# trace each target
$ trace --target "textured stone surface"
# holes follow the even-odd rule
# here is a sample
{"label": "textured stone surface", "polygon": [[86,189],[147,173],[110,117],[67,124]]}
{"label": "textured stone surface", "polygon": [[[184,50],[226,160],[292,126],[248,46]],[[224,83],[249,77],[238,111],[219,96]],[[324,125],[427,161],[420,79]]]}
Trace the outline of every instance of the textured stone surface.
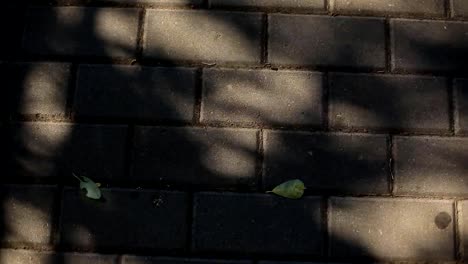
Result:
{"label": "textured stone surface", "polygon": [[123,256],[123,264],[181,264],[213,264],[217,263],[222,264],[248,264],[253,263],[250,261],[243,261],[211,259],[197,259],[179,258],[157,257],[133,256]]}
{"label": "textured stone surface", "polygon": [[192,121],[195,99],[195,77],[193,69],[185,68],[157,68],[128,66],[88,65],[79,67],[78,80],[78,86],[75,99],[74,110],[75,114],[79,116],[149,119],[163,119]]}
{"label": "textured stone surface", "polygon": [[344,74],[338,73],[329,75],[330,85],[329,99],[330,103],[329,110],[331,126],[337,128],[352,128],[384,130],[416,131],[433,132],[449,132],[449,103],[445,78],[404,75]]}
{"label": "textured stone surface", "polygon": [[0,223],[1,237],[0,242],[12,245],[33,245],[46,246],[52,244],[52,236],[54,221],[54,203],[56,188],[52,186],[42,186],[0,185],[0,202],[2,219]]}
{"label": "textured stone surface", "polygon": [[65,254],[57,254],[55,255],[55,259],[57,263],[61,263],[62,262],[68,264],[90,264],[88,263],[97,264],[119,264],[118,257],[115,255],[91,254],[71,253],[67,253]]}
{"label": "textured stone surface", "polygon": [[395,192],[399,194],[440,195],[466,195],[468,192],[468,167],[465,162],[468,158],[468,139],[464,138],[421,137],[396,137],[394,141],[395,165],[394,164],[395,176]]}
{"label": "textured stone surface", "polygon": [[4,64],[0,66],[0,77],[4,81],[3,85],[9,96],[8,104],[11,112],[31,115],[36,114],[65,115],[66,111],[66,107],[69,85],[71,74],[70,64],[54,63],[23,63],[19,64]]}
{"label": "textured stone surface", "polygon": [[145,37],[143,51],[143,57],[167,61],[175,60],[208,62],[209,61],[225,62],[256,63],[260,62],[261,48],[261,15],[256,13],[212,12],[182,10],[176,11],[172,10],[148,10],[146,16]]}
{"label": "textured stone surface", "polygon": [[396,70],[439,71],[463,71],[467,69],[468,65],[468,55],[466,42],[468,42],[468,23],[464,22],[438,21],[427,21],[403,19],[390,20],[391,35],[392,68]]}
{"label": "textured stone surface", "polygon": [[331,0],[331,8],[334,13],[369,14],[402,15],[437,16],[443,16],[445,13],[445,0],[414,0],[410,1],[404,0],[388,0],[384,1],[378,0]]}
{"label": "textured stone surface", "polygon": [[184,6],[201,5],[203,2],[203,0],[92,0],[90,1],[98,3],[101,2],[110,2],[122,4],[136,5],[143,4],[154,5],[173,6],[171,5],[178,6]]}
{"label": "textured stone surface", "polygon": [[28,18],[23,39],[23,46],[27,52],[35,54],[46,55],[89,56],[127,58],[131,58],[135,56],[137,44],[137,37],[139,13],[139,9],[69,7],[64,7],[46,8],[41,7],[28,9]]}
{"label": "textured stone surface", "polygon": [[320,223],[321,215],[320,199],[313,197],[303,198],[299,200],[289,200],[270,195],[261,195],[201,193],[195,195],[194,202],[193,250],[200,252],[208,251],[245,253],[274,254],[318,255],[321,251],[321,227]]}
{"label": "textured stone surface", "polygon": [[244,7],[257,7],[278,8],[286,8],[309,9],[325,9],[325,4],[323,0],[209,0],[210,5],[215,7],[219,6]]}
{"label": "textured stone surface", "polygon": [[306,186],[313,191],[330,191],[340,193],[369,194],[383,194],[388,192],[388,169],[386,147],[386,137],[379,135],[351,134],[319,134],[300,132],[287,132],[265,131],[264,138],[264,155],[263,180],[265,189],[269,190],[292,177],[303,180]]}
{"label": "textured stone surface", "polygon": [[[73,126],[69,124],[43,123],[28,122],[17,124],[12,128],[11,136],[12,153],[11,151],[12,172],[16,174],[15,178],[34,178],[40,180],[52,177],[59,175],[60,168],[64,161],[64,149],[68,146],[70,134]],[[9,175],[4,175],[3,177],[13,177]]]}
{"label": "textured stone surface", "polygon": [[450,3],[451,3],[451,7],[452,15],[456,17],[468,17],[468,2],[464,0],[451,0]]}
{"label": "textured stone surface", "polygon": [[103,201],[91,200],[75,189],[65,189],[62,211],[61,241],[64,245],[79,249],[121,248],[132,249],[161,249],[172,250],[185,248],[188,229],[187,224],[188,202],[186,193],[176,192],[141,190],[115,189],[102,189]]}
{"label": "textured stone surface", "polygon": [[[3,169],[0,191],[0,249],[0,263],[15,264],[215,264],[310,264],[334,261],[353,262],[462,262],[460,255],[468,256],[467,216],[468,134],[468,24],[465,0],[62,0],[17,0],[3,2],[0,9],[0,71],[3,93],[0,97],[0,165]],[[264,193],[280,183],[298,177],[308,186],[303,199],[291,200]],[[71,172],[102,182],[104,198],[98,202],[85,198]],[[459,206],[457,222],[452,212],[455,200]],[[328,205],[324,202],[331,196],[338,196]]]}
{"label": "textured stone surface", "polygon": [[0,250],[0,264],[51,264],[55,263],[60,264],[86,264],[90,263],[97,264],[118,264],[117,256],[110,255],[94,254],[66,253],[65,254],[45,252],[40,252],[25,250]]}
{"label": "textured stone surface", "polygon": [[461,249],[463,253],[463,259],[468,259],[468,216],[468,201],[464,200],[466,201],[460,201],[458,204],[458,209],[457,207],[458,213],[459,225]]}
{"label": "textured stone surface", "polygon": [[429,259],[433,261],[440,260],[454,260],[453,203],[450,201],[401,199],[381,198],[348,198],[331,198],[330,205],[330,210],[328,215],[331,238],[331,255],[335,257],[360,256],[368,256],[379,259]]}
{"label": "textured stone surface", "polygon": [[[320,264],[320,262],[303,262],[287,261],[260,261],[259,264]],[[326,262],[329,263],[331,262]]]}
{"label": "textured stone surface", "polygon": [[61,123],[27,122],[15,125],[12,131],[12,167],[15,177],[30,178],[37,180],[44,180],[51,177],[59,177],[65,181],[74,181],[70,174],[74,173],[98,180],[121,180],[124,174],[125,142],[127,130],[127,126],[111,125],[77,125]]}
{"label": "textured stone surface", "polygon": [[54,259],[53,254],[47,253],[42,253],[34,251],[24,250],[2,249],[0,252],[0,264],[48,264],[53,263]]}
{"label": "textured stone surface", "polygon": [[[268,45],[268,61],[274,64],[313,66],[334,66],[384,68],[385,64],[385,51],[384,20],[375,18],[361,18],[294,15],[273,14],[269,16],[268,28],[269,32]],[[366,28],[366,34],[362,34],[362,28]]]}
{"label": "textured stone surface", "polygon": [[134,166],[132,179],[138,182],[147,182],[155,184],[169,184],[201,186],[213,188],[243,188],[250,187],[256,183],[255,173],[256,151],[257,138],[255,130],[249,129],[188,128],[142,127],[137,127],[135,133]]}
{"label": "textured stone surface", "polygon": [[456,104],[455,106],[457,110],[458,123],[455,129],[459,132],[464,133],[468,133],[468,79],[456,79],[454,82],[455,96],[456,100]]}
{"label": "textured stone surface", "polygon": [[320,126],[322,122],[322,98],[323,78],[322,74],[302,71],[286,71],[252,70],[209,69],[204,71],[201,117],[202,122],[209,122],[213,121],[230,122],[295,125],[311,125]]}

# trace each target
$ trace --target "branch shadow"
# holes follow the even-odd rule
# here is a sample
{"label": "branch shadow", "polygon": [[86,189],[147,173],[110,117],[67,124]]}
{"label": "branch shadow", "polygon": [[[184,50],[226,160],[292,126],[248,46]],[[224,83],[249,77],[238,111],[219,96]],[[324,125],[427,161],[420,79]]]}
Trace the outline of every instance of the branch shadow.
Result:
{"label": "branch shadow", "polygon": [[[56,14],[47,7],[33,8],[48,10],[44,21],[29,9],[28,26],[33,28],[33,34],[22,40],[23,28],[11,29],[11,38],[0,50],[17,50],[0,56],[5,62],[0,66],[7,83],[8,97],[2,103],[2,132],[8,135],[7,174],[2,176],[0,236],[3,247],[66,251],[142,254],[149,255],[190,255],[186,248],[184,233],[189,233],[191,228],[174,226],[172,238],[163,240],[154,235],[149,241],[140,241],[148,232],[163,233],[163,227],[152,227],[150,220],[166,217],[167,225],[183,222],[190,217],[190,208],[172,213],[170,202],[155,209],[155,202],[177,200],[176,205],[186,204],[190,197],[173,195],[165,191],[173,189],[193,192],[213,190],[222,191],[239,190],[244,192],[265,191],[294,175],[306,182],[308,195],[334,195],[355,194],[357,190],[363,190],[362,195],[389,195],[390,165],[388,161],[388,133],[399,132],[410,126],[417,133],[450,133],[450,125],[442,121],[450,119],[449,88],[445,78],[425,77],[415,83],[377,75],[332,73],[314,78],[285,75],[284,79],[274,79],[275,70],[264,70],[265,76],[254,77],[244,70],[233,70],[236,78],[210,76],[220,69],[200,69],[199,62],[210,63],[222,61],[222,65],[232,66],[237,52],[245,50],[259,55],[262,20],[232,18],[224,12],[191,11],[201,24],[196,26],[175,11],[164,11],[161,17],[180,24],[167,26],[179,34],[178,29],[193,28],[196,32],[189,36],[165,33],[156,48],[144,50],[142,60],[147,66],[125,65],[103,66],[114,57],[124,60],[138,57],[137,40],[102,32],[101,8],[94,8],[92,12],[76,12],[77,7],[63,7],[72,13]],[[319,235],[317,239],[332,245],[332,253],[321,247],[319,254],[288,254],[287,250],[274,254],[256,255],[256,248],[230,253],[212,251],[201,256],[225,256],[236,258],[269,258],[302,260],[324,258],[346,261],[378,261],[381,256],[374,254],[375,248],[355,239],[331,233],[325,240],[322,220],[315,222],[311,232]],[[72,172],[92,178],[103,183],[105,187],[124,187],[114,192],[105,189],[104,200],[97,202],[87,200],[77,189]],[[303,123],[286,124],[288,130],[323,128],[323,119],[330,117],[332,130],[349,132],[369,129],[380,134],[372,138],[360,134],[347,140],[347,134],[337,133],[283,132],[284,121],[298,116],[304,116]],[[205,34],[213,20],[222,29],[237,36],[227,36],[227,47],[234,50],[222,60],[223,51],[207,44],[206,35],[217,40],[224,38],[218,31]],[[343,60],[349,65],[360,64],[364,55],[343,45],[322,68]],[[272,146],[263,139],[266,154],[262,171],[258,166],[259,123]],[[418,56],[431,61],[431,53],[440,48],[410,40],[422,51]],[[439,257],[428,249],[421,248],[411,242],[406,245],[415,251],[410,257]],[[39,261],[44,264],[73,263],[66,255],[46,256]],[[450,155],[441,154],[440,159],[456,163],[457,173],[466,174],[468,168],[461,158],[455,161]],[[210,99],[210,93],[228,93],[230,89],[246,89],[240,97],[230,96]],[[316,113],[324,106],[310,106],[308,100],[317,105],[324,96],[331,104],[326,117]],[[136,11],[129,16],[123,11],[118,18],[131,24],[140,20]],[[430,109],[445,100],[448,106],[433,116],[424,116]],[[68,62],[63,68],[53,61],[40,65],[35,60],[46,61],[49,55]],[[420,109],[413,109],[416,95],[429,102]],[[311,90],[304,94],[290,86],[299,84],[309,85]],[[249,67],[259,63],[260,59],[247,55],[244,62]],[[268,218],[255,226],[266,233],[274,229],[268,229]],[[313,64],[323,56],[312,55],[301,58],[305,62]],[[197,118],[196,100],[201,100],[201,124],[193,121]],[[10,10],[1,18],[22,18]],[[82,64],[79,58],[96,59],[97,63]],[[294,112],[277,114],[270,112],[270,106],[277,111],[287,109]],[[239,133],[228,126],[248,126]],[[265,103],[273,97],[278,99],[278,106]],[[70,215],[59,223],[57,219],[64,211]],[[139,185],[162,190],[158,191],[138,189]],[[381,148],[373,149],[368,141],[375,141]],[[57,122],[36,122],[42,118],[52,119]],[[301,233],[298,225],[287,232]],[[465,70],[465,64],[456,64],[455,69]],[[187,82],[200,89],[187,90]],[[369,101],[364,95],[371,95],[379,100]],[[42,188],[25,187],[30,182]],[[336,255],[333,248],[339,248],[342,255]],[[95,221],[90,215],[100,216],[101,220]],[[72,205],[77,207],[78,213],[71,212]],[[353,210],[349,205],[337,209]],[[287,247],[288,240],[277,245]],[[71,23],[64,23],[64,17],[70,18]],[[43,40],[38,44],[27,40]],[[42,34],[48,31],[52,32],[49,37]],[[454,53],[467,54],[464,49]],[[182,70],[176,73],[168,67]],[[212,85],[209,91],[202,85]],[[155,259],[144,263],[159,263]],[[68,56],[76,52],[80,57]],[[298,78],[297,82],[288,82],[293,78]],[[44,232],[37,238],[37,230]],[[264,240],[258,238],[260,248]],[[73,125],[68,118],[79,123]],[[240,234],[243,230],[231,230]]]}

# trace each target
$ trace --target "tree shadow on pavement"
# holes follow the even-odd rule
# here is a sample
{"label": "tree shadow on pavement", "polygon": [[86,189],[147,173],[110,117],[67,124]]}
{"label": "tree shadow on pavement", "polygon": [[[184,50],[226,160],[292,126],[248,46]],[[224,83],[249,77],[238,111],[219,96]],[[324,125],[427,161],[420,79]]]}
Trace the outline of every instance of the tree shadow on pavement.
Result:
{"label": "tree shadow on pavement", "polygon": [[[273,254],[256,254],[255,247],[242,252],[212,252],[194,253],[175,240],[180,229],[174,226],[174,247],[165,245],[154,236],[151,241],[139,241],[148,231],[163,232],[148,221],[139,221],[139,217],[155,218],[150,211],[157,196],[166,199],[182,199],[176,205],[192,200],[193,193],[200,191],[222,191],[263,192],[293,175],[303,180],[308,187],[307,196],[322,196],[352,194],[389,196],[392,170],[388,154],[391,140],[388,134],[412,127],[414,133],[450,133],[450,124],[436,124],[432,131],[423,129],[451,115],[450,94],[445,80],[428,78],[408,87],[405,80],[392,80],[387,77],[368,77],[345,79],[350,75],[327,72],[346,70],[322,65],[326,73],[318,78],[299,77],[300,83],[312,87],[306,94],[287,86],[289,77],[265,84],[265,78],[254,77],[239,69],[235,80],[210,78],[222,88],[231,83],[239,85],[233,89],[245,89],[245,95],[210,102],[221,118],[203,112],[206,79],[208,73],[224,66],[245,66],[253,68],[262,64],[253,61],[238,65],[229,60],[219,63],[219,52],[205,43],[191,43],[182,33],[173,39],[161,37],[161,44],[150,50],[150,58],[141,56],[136,38],[131,42],[111,41],[116,36],[99,33],[103,15],[99,8],[87,13],[76,12],[68,24],[53,12],[48,13],[45,24],[27,25],[36,29],[30,39],[46,39],[39,30],[50,29],[58,43],[44,41],[39,47],[21,38],[22,26],[11,30],[11,39],[1,51],[19,48],[16,52],[1,54],[3,61],[1,67],[8,95],[2,102],[2,131],[9,151],[2,160],[8,160],[2,180],[3,188],[0,194],[0,238],[4,247],[48,250],[172,256],[245,259],[312,260],[373,261],[379,259],[374,246],[353,237],[344,237],[340,234],[326,233],[327,219],[312,220],[310,233],[323,242],[318,254],[293,254],[279,251]],[[225,12],[202,12],[197,17],[203,20],[198,27],[174,14],[165,16],[196,30],[192,37],[201,42],[205,24],[213,23],[238,34],[239,44],[233,43],[233,49],[259,50],[262,26],[231,18]],[[334,108],[319,107],[320,115],[316,124],[290,124],[282,127],[281,120],[262,103],[272,97],[282,98],[291,102],[302,102],[294,111],[311,113],[318,108],[307,105],[307,99],[315,103],[325,98]],[[108,187],[124,188],[114,193],[106,190],[102,202],[91,201],[81,196],[72,172],[92,178]],[[417,94],[408,97],[432,98],[438,94],[440,100],[447,100],[447,109],[441,109],[437,116],[412,116],[413,101],[404,97],[409,93]],[[163,205],[155,215],[159,217],[170,216],[163,220],[166,226],[181,221],[170,217],[190,218],[191,208],[179,215]],[[71,205],[78,205],[78,210],[102,216],[97,226],[90,215],[71,214],[66,223],[57,221],[62,212],[72,212]],[[359,64],[361,54],[353,54],[353,50],[336,50],[335,59],[347,58],[348,65]],[[267,149],[265,135],[275,139],[277,146],[264,156],[265,165],[260,166],[259,147]],[[414,251],[411,256],[428,257],[435,248],[425,249],[410,241],[405,246]],[[454,160],[452,156],[441,154],[439,158],[456,163],[456,173],[466,173],[468,168],[462,159]],[[43,256],[42,263],[72,263],[67,255]],[[425,60],[431,60],[431,48],[425,43],[415,43]],[[151,189],[188,191],[190,196],[181,198]],[[345,132],[365,132],[364,128],[379,134],[370,137],[360,134],[347,141]],[[0,253],[0,263],[11,263],[7,252]],[[339,210],[353,210],[353,206],[344,203],[333,208]],[[164,67],[175,67],[186,71],[187,75],[172,72]],[[134,21],[135,17],[126,17],[128,13],[118,14],[123,21]],[[429,111],[433,102],[428,100],[420,114]],[[434,81],[447,90],[441,91],[437,87],[426,90]],[[17,19],[22,16],[12,12],[5,17]],[[300,226],[290,227],[293,233],[301,233]],[[280,198],[271,198],[272,205],[281,204]],[[376,141],[380,148],[373,149],[368,141]],[[187,90],[185,83],[192,83],[195,90]],[[366,99],[369,94],[379,99],[371,102]],[[239,126],[244,127],[240,135],[233,129]],[[246,234],[232,244],[242,244]],[[115,63],[120,64],[100,69],[101,65]],[[279,228],[273,217],[269,226]],[[81,56],[67,56],[76,51],[82,52]],[[47,94],[37,93],[42,84]],[[74,232],[64,234],[63,225]],[[373,88],[367,90],[361,87],[362,82]],[[263,232],[276,232],[267,225]],[[114,53],[125,57],[114,61]],[[88,92],[96,96],[86,97],[80,92]],[[28,184],[49,187],[35,189]],[[401,231],[408,231],[412,226],[404,226]],[[44,68],[37,65],[50,60]],[[266,74],[274,74],[275,70],[267,69]],[[283,130],[298,132],[292,136]],[[343,256],[337,256],[333,249],[337,249]],[[47,52],[39,55],[36,48]],[[255,94],[255,100],[249,97],[248,93]],[[326,252],[329,243],[333,252]],[[66,66],[54,68],[59,62]],[[288,247],[287,241],[278,246]],[[119,112],[105,112],[113,108]],[[463,63],[456,68],[467,68]],[[179,46],[187,49],[172,50]],[[304,62],[315,59],[305,57]],[[135,58],[137,65],[130,65]],[[81,43],[80,38],[89,38]],[[324,119],[337,121],[328,123]]]}

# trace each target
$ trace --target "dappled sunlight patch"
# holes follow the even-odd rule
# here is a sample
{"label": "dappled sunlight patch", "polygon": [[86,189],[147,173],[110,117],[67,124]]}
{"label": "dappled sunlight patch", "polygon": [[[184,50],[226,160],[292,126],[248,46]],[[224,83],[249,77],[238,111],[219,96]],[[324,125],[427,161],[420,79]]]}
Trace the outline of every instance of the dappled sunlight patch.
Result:
{"label": "dappled sunlight patch", "polygon": [[[453,205],[451,201],[426,200],[387,198],[332,198],[329,216],[331,237],[331,255],[339,257],[371,256],[380,259],[421,259],[443,260],[453,255],[453,215]],[[445,216],[441,223],[441,215]],[[360,248],[353,248],[357,244]]]}
{"label": "dappled sunlight patch", "polygon": [[120,9],[97,9],[96,13],[94,17],[94,26],[93,31],[96,38],[103,43],[100,44],[104,51],[105,54],[122,54],[131,53],[136,54],[137,37],[136,32],[138,25],[136,13],[137,9],[131,10],[134,11],[131,16],[126,9],[118,10]]}
{"label": "dappled sunlight patch", "polygon": [[135,55],[137,47],[137,36],[139,16],[139,9],[101,8],[66,7],[56,8],[45,8],[39,7],[30,10],[30,15],[26,24],[27,29],[23,41],[24,48],[30,53],[46,55],[85,56],[92,56],[122,58],[128,59]]}
{"label": "dappled sunlight patch", "polygon": [[[370,123],[374,124],[378,127],[380,122],[384,122],[375,114],[367,108],[354,104],[351,102],[341,102],[339,103],[335,103],[330,110],[330,114],[333,115],[332,118],[331,126],[340,128],[341,127],[355,127],[360,122],[357,120],[365,119]],[[353,113],[351,115],[347,113]]]}
{"label": "dappled sunlight patch", "polygon": [[189,11],[148,10],[147,15],[144,39],[143,56],[151,58],[165,60],[195,60],[206,61],[241,62],[260,62],[260,47],[261,17],[256,14],[235,14],[220,12]]}
{"label": "dappled sunlight patch", "polygon": [[255,153],[243,150],[244,147],[237,145],[223,145],[225,146],[207,147],[206,152],[200,155],[201,162],[205,168],[213,174],[223,178],[248,178],[252,176],[252,160],[255,159]]}
{"label": "dappled sunlight patch", "polygon": [[320,125],[322,120],[322,107],[321,100],[322,96],[323,78],[322,74],[313,72],[301,71],[242,70],[222,69],[210,69],[204,71],[204,93],[202,99],[201,120],[206,122],[251,123],[259,124],[310,125]]}
{"label": "dappled sunlight patch", "polygon": [[[34,251],[24,250],[2,249],[0,252],[0,263],[11,264],[57,264],[56,260],[52,254],[48,253],[43,253]],[[71,263],[60,263],[63,264],[73,264]]]}
{"label": "dappled sunlight patch", "polygon": [[1,236],[4,241],[14,242],[43,243],[49,239],[52,231],[52,218],[46,212],[27,201],[18,200],[14,198],[10,198],[3,202],[3,211],[2,209],[3,220],[5,227],[5,233]]}
{"label": "dappled sunlight patch", "polygon": [[71,125],[65,124],[53,126],[45,125],[48,123],[24,123],[18,126],[18,131],[15,140],[18,145],[14,154],[14,159],[18,167],[20,167],[24,174],[40,175],[41,177],[50,176],[54,174],[57,167],[57,163],[60,158],[60,153],[67,143],[69,139],[72,127]]}
{"label": "dappled sunlight patch", "polygon": [[40,63],[36,64],[29,64],[22,79],[22,85],[14,88],[21,90],[18,100],[18,112],[25,114],[42,114],[65,115],[66,107],[66,103],[68,90],[64,88],[68,85],[71,70],[69,64],[53,64]]}
{"label": "dappled sunlight patch", "polygon": [[173,184],[224,187],[244,186],[255,182],[256,155],[257,141],[257,131],[253,129],[207,128],[189,128],[185,127],[179,128],[157,127],[137,127],[136,133],[134,177],[140,181],[148,181],[159,184],[165,183],[171,186]]}
{"label": "dappled sunlight patch", "polygon": [[[333,3],[343,3],[350,0],[200,0],[196,6],[173,6],[185,0],[126,0],[96,1],[69,0],[28,8],[21,56],[6,59],[6,64],[20,60],[70,62],[64,67],[42,69],[33,64],[20,81],[21,96],[12,101],[18,114],[6,113],[1,126],[12,131],[12,169],[6,168],[11,181],[23,183],[21,189],[38,182],[56,183],[51,198],[41,194],[23,199],[15,196],[2,200],[1,226],[8,248],[24,242],[45,245],[47,250],[113,252],[120,256],[98,261],[104,254],[66,254],[46,263],[33,257],[9,257],[0,251],[0,262],[38,264],[112,263],[127,262],[123,254],[169,255],[190,263],[196,257],[225,256],[235,262],[290,261],[331,261],[349,256],[368,256],[385,259],[461,259],[458,223],[453,209],[460,195],[466,195],[467,141],[458,137],[463,129],[463,101],[450,83],[459,72],[441,72],[452,69],[463,70],[463,44],[466,39],[466,22],[457,21],[445,22],[394,17],[395,8],[416,8],[417,4],[404,5],[404,0],[390,0],[382,4],[388,17],[335,16]],[[418,139],[413,133],[430,131],[445,137],[440,144],[421,142],[400,142],[400,131]],[[335,70],[378,78],[367,84],[354,78],[344,80],[337,101],[334,87]],[[98,185],[84,178],[70,186],[72,171],[107,184],[101,200]],[[453,7],[439,1],[437,11],[453,21]],[[451,196],[446,200],[414,198],[421,195],[435,197]],[[378,13],[377,0],[367,0],[371,10]],[[295,9],[301,2],[316,6],[308,9]],[[94,195],[81,193],[80,187],[95,191]],[[61,70],[74,77],[55,76]],[[381,71],[400,82],[391,83]],[[59,121],[53,117],[56,113],[65,115]],[[413,199],[393,198],[409,194]],[[264,194],[268,189],[277,195]]]}
{"label": "dappled sunlight patch", "polygon": [[186,138],[199,148],[198,158],[201,163],[202,168],[211,174],[221,178],[231,179],[237,179],[247,181],[252,178],[255,172],[256,148],[257,135],[255,130],[249,129],[236,130],[232,129],[215,129],[211,131],[207,130],[199,130],[198,133],[194,133]]}
{"label": "dappled sunlight patch", "polygon": [[55,187],[39,186],[28,186],[24,187],[20,185],[5,185],[0,187],[0,206],[2,209],[0,216],[2,222],[0,231],[2,236],[0,240],[5,243],[13,245],[24,245],[45,246],[52,242],[52,235],[54,222],[53,215],[54,210],[53,206],[55,193]]}

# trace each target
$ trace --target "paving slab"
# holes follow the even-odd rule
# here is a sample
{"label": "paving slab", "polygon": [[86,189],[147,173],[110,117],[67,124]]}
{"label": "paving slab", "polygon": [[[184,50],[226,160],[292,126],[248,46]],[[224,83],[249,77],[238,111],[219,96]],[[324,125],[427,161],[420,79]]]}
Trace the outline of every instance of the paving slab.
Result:
{"label": "paving slab", "polygon": [[55,206],[55,202],[57,191],[56,187],[52,186],[30,185],[0,185],[0,202],[2,210],[2,230],[0,242],[12,246],[26,246],[47,247],[52,245],[53,239],[53,233],[55,221],[54,216],[56,210]]}
{"label": "paving slab", "polygon": [[322,212],[320,198],[314,197],[309,197],[298,200],[290,200],[269,195],[253,194],[201,193],[194,196],[194,218],[192,240],[193,250],[197,252],[223,252],[247,254],[302,255],[321,255],[322,240],[320,220]]}
{"label": "paving slab", "polygon": [[467,195],[467,176],[468,168],[465,161],[468,156],[468,140],[464,138],[436,137],[396,137],[394,140],[394,153],[395,193],[400,194],[444,196]]}
{"label": "paving slab", "polygon": [[8,139],[11,146],[11,175],[2,176],[14,180],[27,179],[40,182],[58,178],[60,182],[74,182],[73,173],[106,182],[114,180],[121,181],[125,172],[125,149],[127,130],[127,125],[93,125],[61,123],[43,122],[23,122],[12,125]]}
{"label": "paving slab", "polygon": [[447,84],[447,79],[429,76],[401,75],[362,74],[330,73],[329,78],[329,120],[331,128],[340,129],[352,129],[388,131],[396,131],[434,133],[449,133],[450,126],[449,99]]}
{"label": "paving slab", "polygon": [[[268,62],[276,65],[299,66],[334,67],[379,68],[385,68],[385,49],[384,20],[377,18],[359,18],[279,14],[270,14],[268,20]],[[366,34],[361,34],[362,28],[366,28]],[[335,40],[339,37],[340,41]]]}
{"label": "paving slab", "polygon": [[317,9],[315,10],[325,9],[325,4],[324,0],[209,0],[210,6],[217,7],[246,7],[269,8],[291,8],[300,10],[304,10]]}
{"label": "paving slab", "polygon": [[345,14],[362,14],[393,15],[406,15],[434,17],[441,17],[445,15],[445,0],[415,0],[411,1],[399,0],[389,0],[385,1],[375,0],[330,0],[331,9],[334,13]]}
{"label": "paving slab", "polygon": [[468,22],[424,20],[395,19],[390,21],[391,39],[391,43],[392,69],[400,71],[419,71],[423,72],[434,71],[449,71],[462,72],[467,69],[468,65],[467,61],[466,44],[468,40]]}
{"label": "paving slab", "polygon": [[468,17],[468,4],[466,1],[462,0],[452,0],[450,1],[451,5],[451,11],[453,16],[456,17]]}
{"label": "paving slab", "polygon": [[388,194],[388,174],[387,141],[386,136],[380,135],[350,134],[329,134],[298,132],[264,131],[264,152],[263,181],[265,190],[270,190],[277,185],[292,178],[301,179],[311,191],[360,194]]}
{"label": "paving slab", "polygon": [[201,110],[201,122],[208,122],[243,123],[285,125],[304,125],[320,127],[323,121],[322,91],[324,86],[323,74],[319,73],[303,71],[243,70],[221,69],[209,69],[204,71],[202,103]]}
{"label": "paving slab", "polygon": [[76,189],[67,188],[64,193],[60,231],[61,237],[61,244],[69,248],[85,250],[109,249],[113,248],[118,250],[129,249],[139,250],[150,249],[182,250],[186,245],[187,233],[189,229],[187,221],[188,207],[188,198],[185,193],[164,191],[116,189],[102,189],[103,200],[98,201],[92,200]]}
{"label": "paving slab", "polygon": [[139,9],[123,8],[101,8],[79,7],[37,7],[28,9],[28,18],[26,24],[23,40],[23,47],[28,53],[40,55],[81,56],[111,57],[125,59],[130,59],[135,57],[137,48],[137,41],[139,14]]}
{"label": "paving slab", "polygon": [[[259,13],[214,12],[183,10],[147,10],[143,49],[144,58],[166,61],[199,61],[207,63],[260,63],[261,55],[261,29],[262,17]],[[194,23],[198,27],[193,27]]]}
{"label": "paving slab", "polygon": [[455,101],[456,115],[457,121],[455,125],[455,129],[457,133],[461,133],[465,134],[468,133],[468,79],[456,79],[454,82]]}
{"label": "paving slab", "polygon": [[62,117],[67,113],[67,103],[72,75],[71,70],[71,64],[67,63],[19,63],[11,64],[9,63],[0,65],[0,76],[4,82],[4,86],[8,95],[8,99],[5,103],[9,105],[9,112],[27,115],[34,115],[38,114]]}
{"label": "paving slab", "polygon": [[193,259],[185,258],[154,257],[146,256],[123,256],[122,260],[122,264],[180,264],[213,264],[217,263],[222,264],[251,264],[251,261],[233,260],[208,259],[201,259],[191,258]]}
{"label": "paving slab", "polygon": [[190,68],[141,67],[116,65],[83,65],[79,67],[73,109],[76,116],[103,118],[117,118],[151,120],[166,120],[191,121],[193,117],[195,98],[195,70]]}
{"label": "paving slab", "polygon": [[218,189],[253,189],[256,185],[256,165],[257,131],[253,129],[205,128],[189,128],[185,127],[179,128],[140,126],[136,127],[133,158],[133,169],[132,180],[137,183],[149,183],[161,186],[179,186]]}
{"label": "paving slab", "polygon": [[434,261],[454,260],[455,253],[454,240],[454,222],[453,201],[380,198],[337,198],[333,197],[330,201],[329,221],[331,249],[331,256],[344,258],[349,257],[367,256],[377,259],[430,259]]}

